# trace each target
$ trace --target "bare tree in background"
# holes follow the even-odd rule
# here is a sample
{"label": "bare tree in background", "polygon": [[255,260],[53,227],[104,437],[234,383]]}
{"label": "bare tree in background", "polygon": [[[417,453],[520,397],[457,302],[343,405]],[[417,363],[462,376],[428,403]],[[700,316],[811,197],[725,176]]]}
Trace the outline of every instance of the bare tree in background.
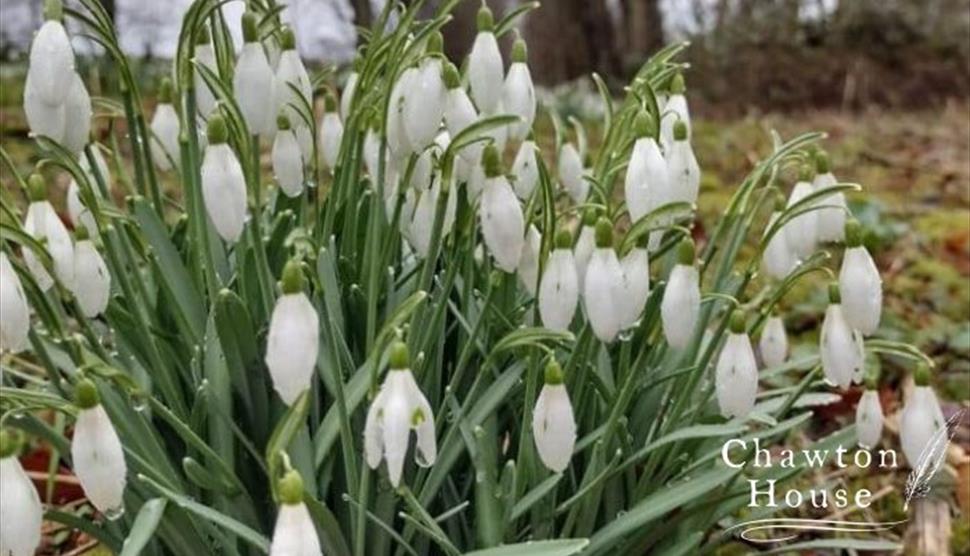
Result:
{"label": "bare tree in background", "polygon": [[534,78],[541,83],[556,83],[575,78],[593,71],[609,75],[617,74],[622,66],[616,31],[605,0],[558,0],[554,2],[547,2],[529,14],[525,26],[525,34],[530,47],[530,58]]}

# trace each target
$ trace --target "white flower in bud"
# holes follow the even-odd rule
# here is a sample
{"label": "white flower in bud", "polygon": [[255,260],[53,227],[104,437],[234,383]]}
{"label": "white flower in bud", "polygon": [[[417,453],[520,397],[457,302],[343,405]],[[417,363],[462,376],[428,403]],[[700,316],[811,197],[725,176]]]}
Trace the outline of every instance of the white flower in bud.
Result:
{"label": "white flower in bud", "polygon": [[505,79],[504,84],[501,103],[507,113],[519,116],[522,121],[509,127],[509,136],[516,141],[520,141],[525,138],[532,126],[535,117],[536,107],[535,93],[530,71],[526,61],[526,50],[524,41],[518,39],[513,47],[512,61]]}
{"label": "white flower in bud", "polygon": [[917,384],[905,405],[901,414],[899,432],[900,440],[905,456],[911,467],[915,468],[924,458],[928,461],[936,461],[941,451],[946,449],[947,442],[931,443],[934,436],[942,429],[946,427],[946,422],[936,395],[931,386]]}
{"label": "white flower in bud", "polygon": [[866,335],[871,334],[878,328],[882,307],[882,284],[880,275],[871,256],[865,247],[861,246],[849,247],[845,251],[839,278],[839,285],[842,295],[845,317],[849,325]]}
{"label": "white flower in bud", "polygon": [[541,247],[542,237],[535,225],[530,225],[526,233],[526,235],[517,269],[517,273],[521,283],[526,290],[531,295],[535,296],[538,281],[539,259]]}
{"label": "white flower in bud", "polygon": [[569,246],[567,241],[552,250],[543,273],[539,289],[538,301],[540,314],[544,326],[550,330],[561,331],[566,331],[573,318],[579,298],[579,283],[577,275],[576,266],[572,251]]}
{"label": "white flower in bud", "polygon": [[406,99],[411,93],[414,81],[418,78],[418,70],[412,66],[403,71],[391,91],[386,124],[388,146],[397,158],[402,159],[414,151],[407,134],[405,121]]}
{"label": "white flower in bud", "polygon": [[[427,256],[429,250],[438,201],[441,193],[441,175],[435,175],[431,186],[413,195],[420,195],[414,207],[410,225],[408,239],[419,256],[423,258]],[[442,238],[447,237],[453,228],[457,207],[457,197],[450,192],[446,203],[442,226]]]}
{"label": "white flower in bud", "polygon": [[[787,222],[783,230],[786,235],[786,240],[790,251],[796,260],[805,260],[815,251],[817,239],[817,211],[810,211],[799,215]],[[799,180],[794,187],[789,197],[787,206],[790,207],[813,192],[812,182]]]}
{"label": "white flower in bud", "polygon": [[745,418],[754,406],[758,388],[758,371],[755,358],[748,335],[742,331],[729,333],[716,365],[715,384],[718,403],[722,415],[726,418]]}
{"label": "white flower in bud", "polygon": [[649,254],[645,247],[637,246],[630,250],[620,261],[624,279],[620,307],[622,314],[622,328],[629,328],[636,323],[644,309],[649,293]]}
{"label": "white flower in bud", "polygon": [[575,203],[579,204],[585,201],[589,192],[589,184],[584,177],[583,161],[579,153],[571,143],[565,143],[560,150],[558,160],[558,170],[560,181],[563,187]]}
{"label": "white flower in bud", "polygon": [[[295,107],[301,107],[305,104],[312,106],[313,98],[312,86],[307,72],[296,48],[287,48],[281,53],[275,76],[274,93],[276,100],[274,115],[278,115],[282,111],[286,116],[297,135],[304,153],[305,160],[310,160],[309,156],[312,150],[312,136],[307,123]],[[307,143],[311,146],[310,151],[304,150]]]}
{"label": "white flower in bud", "polygon": [[273,173],[283,193],[290,197],[297,197],[303,192],[304,182],[304,165],[301,150],[295,135],[292,129],[279,129],[275,136],[271,154]]}
{"label": "white flower in bud", "polygon": [[359,74],[354,70],[348,77],[347,81],[340,98],[340,114],[342,119],[345,120],[349,117],[351,106],[359,77]]}
{"label": "white flower in bud", "polygon": [[533,411],[533,433],[536,449],[543,464],[553,472],[560,473],[568,467],[576,443],[577,428],[571,403],[563,381],[562,372],[557,363],[551,362],[545,373],[545,383],[540,392]]}
{"label": "white flower in bud", "polygon": [[[511,273],[515,271],[520,259],[525,234],[524,219],[519,202],[505,176],[500,173],[491,172],[486,167],[486,175],[493,174],[486,178],[479,208],[479,214],[484,241],[488,250],[501,270]],[[497,154],[492,147],[488,147],[495,153],[497,163]]]}
{"label": "white flower in bud", "polygon": [[860,447],[867,449],[873,448],[878,444],[881,437],[884,421],[884,416],[878,391],[873,389],[867,389],[859,400],[856,413],[856,428],[858,443]]}
{"label": "white flower in bud", "polygon": [[115,429],[107,414],[98,402],[93,405],[80,408],[76,420],[71,446],[71,452],[73,469],[79,480],[86,496],[97,509],[103,513],[116,515],[122,509],[127,470],[122,445]]}
{"label": "white flower in bud", "polygon": [[585,279],[589,262],[595,247],[595,224],[582,224],[580,231],[574,250],[574,254],[578,284],[580,292],[585,292],[584,287]]}
{"label": "white flower in bud", "polygon": [[91,128],[91,120],[93,114],[91,100],[86,87],[80,76],[75,73],[64,103],[64,131],[61,143],[67,150],[75,154],[80,152],[88,142]]}
{"label": "white flower in bud", "polygon": [[[624,278],[623,271],[611,242],[597,241],[597,246],[593,252],[588,265],[584,283],[584,305],[588,319],[597,338],[604,342],[612,342],[623,326],[625,314],[623,304],[627,302],[624,298]],[[610,223],[601,221],[597,226],[597,235],[603,235],[602,228],[609,232]]]}
{"label": "white flower in bud", "polygon": [[438,131],[442,121],[446,100],[446,90],[441,75],[442,68],[440,59],[435,57],[425,57],[416,69],[407,94],[404,99],[404,121],[406,133],[412,148],[416,150],[422,149],[431,143]]}
{"label": "white flower in bud", "polygon": [[409,367],[407,348],[400,342],[391,347],[388,370],[385,380],[367,413],[364,429],[364,447],[367,464],[374,470],[378,467],[382,459],[386,460],[390,482],[395,488],[399,485],[409,441],[410,431],[414,430],[416,434],[415,462],[425,468],[433,464],[437,456],[434,419],[432,408],[418,386]]}
{"label": "white flower in bud", "polygon": [[635,222],[659,206],[658,201],[660,196],[669,189],[668,183],[668,166],[655,140],[649,136],[642,136],[636,140],[627,169],[624,186],[625,195],[631,220]]}
{"label": "white flower in bud", "polygon": [[315,525],[305,503],[298,504],[284,504],[280,506],[275,525],[270,552],[270,556],[319,556],[323,555]]}
{"label": "white flower in bud", "polygon": [[30,321],[30,309],[19,277],[13,267],[6,253],[0,252],[0,352],[20,352],[27,344]]}
{"label": "white flower in bud", "polygon": [[840,387],[848,387],[861,372],[863,365],[863,357],[861,335],[849,325],[844,316],[843,306],[835,301],[828,305],[825,315],[820,337],[820,349],[823,368],[826,379],[831,383]]}
{"label": "white flower in bud", "polygon": [[[762,255],[761,266],[763,272],[772,279],[783,280],[793,269],[797,263],[797,255],[789,248],[786,231],[787,226],[776,231],[768,242]],[[775,223],[781,215],[780,211],[771,214],[765,233],[772,229]]]}
{"label": "white flower in bud", "polygon": [[41,79],[32,77],[29,71],[25,79],[24,95],[24,112],[32,136],[46,136],[59,143],[63,143],[65,120],[65,110],[63,92],[72,81],[68,81],[64,88],[60,90],[57,103],[49,103],[44,101],[39,91],[42,87],[34,83]]}
{"label": "white flower in bud", "polygon": [[662,103],[661,112],[661,126],[660,130],[661,140],[665,153],[669,152],[670,148],[675,141],[674,127],[677,122],[683,122],[686,127],[686,140],[690,141],[691,133],[691,119],[685,94],[685,85],[682,75],[677,74],[673,79],[670,86],[669,94],[663,95],[663,103],[658,97],[658,105]]}
{"label": "white flower in bud", "polygon": [[179,137],[180,129],[180,124],[178,116],[173,105],[169,103],[158,103],[156,107],[150,126],[154,136],[151,141],[152,157],[157,168],[162,171],[167,171],[173,168],[173,162],[178,163],[180,159]]}
{"label": "white flower in bud", "polygon": [[201,171],[203,200],[210,219],[221,238],[229,243],[238,241],[245,223],[247,211],[247,193],[243,170],[235,153],[226,142],[209,143],[205,150]]}
{"label": "white flower in bud", "polygon": [[[210,89],[198,68],[193,68],[194,87],[197,111],[200,116],[206,117],[216,108],[216,100],[214,94]],[[215,55],[215,51],[212,43],[207,41],[201,44],[196,44],[194,51],[194,61],[195,65],[201,65],[205,67],[218,75],[218,70]]]}
{"label": "white flower in bud", "polygon": [[668,151],[666,159],[667,163],[668,187],[670,194],[669,202],[687,202],[693,204],[697,202],[700,180],[700,170],[691,146],[688,140],[680,140],[675,138]]}
{"label": "white flower in bud", "polygon": [[233,79],[233,89],[236,100],[250,133],[270,137],[276,132],[276,113],[270,108],[274,106],[275,98],[274,83],[275,77],[261,43],[257,41],[244,43],[235,67]]}
{"label": "white flower in bud", "polygon": [[75,57],[65,27],[57,18],[47,19],[37,32],[31,44],[29,56],[28,77],[31,81],[40,100],[50,105],[57,105],[63,102],[64,92],[70,87],[72,76],[75,72]]}
{"label": "white flower in bud", "polygon": [[491,29],[478,31],[468,58],[468,76],[472,97],[481,112],[490,113],[495,113],[501,99],[504,73],[503,63],[496,38]]}
{"label": "white flower in bud", "polygon": [[286,404],[290,405],[299,397],[302,392],[310,388],[316,365],[319,346],[319,320],[316,310],[302,289],[303,288],[301,271],[298,263],[292,261],[286,265],[283,274],[283,294],[277,300],[270,321],[265,360],[272,379],[274,388]]}
{"label": "white flower in bud", "polygon": [[76,243],[74,256],[75,268],[75,278],[73,291],[84,316],[88,318],[93,318],[104,312],[109,302],[111,277],[103,259],[90,239],[81,239]]}
{"label": "white flower in bud", "polygon": [[[847,206],[844,193],[836,192],[819,200],[819,204],[826,206],[817,211],[817,240],[825,242],[836,242],[844,240],[844,230],[847,213]],[[836,184],[837,180],[831,172],[818,173],[813,182],[813,190],[817,192]]]}
{"label": "white flower in bud", "polygon": [[338,161],[340,147],[344,130],[339,115],[335,112],[327,112],[321,120],[319,133],[320,137],[320,144],[323,160],[326,167],[334,169]]}
{"label": "white flower in bud", "polygon": [[[45,200],[30,202],[24,224],[24,230],[36,240],[45,242],[45,246],[53,261],[55,273],[65,287],[71,288],[74,282],[74,247],[68,231],[50,203]],[[53,284],[53,279],[32,251],[26,248],[23,252],[24,261],[27,267],[33,275],[39,287],[46,292]]]}
{"label": "white flower in bud", "polygon": [[43,509],[37,490],[18,459],[8,433],[4,432],[3,453],[0,457],[0,516],[0,553],[4,556],[33,556],[40,545],[43,519]]}
{"label": "white flower in bud", "polygon": [[774,367],[782,365],[787,358],[788,352],[788,341],[784,323],[781,317],[777,316],[770,316],[766,321],[761,333],[759,344],[759,349],[763,363],[767,367]]}
{"label": "white flower in bud", "polygon": [[[97,237],[98,233],[97,225],[92,213],[83,203],[80,194],[80,186],[72,176],[66,195],[66,203],[70,222],[76,228],[83,225],[93,237]],[[101,198],[101,190],[94,172],[90,166],[86,155],[82,153],[80,157],[80,167],[86,176],[91,187],[97,196]],[[105,181],[105,185],[110,187],[110,176],[107,164],[97,146],[92,144],[92,150],[96,168],[101,177]]]}
{"label": "white flower in bud", "polygon": [[672,347],[680,349],[686,347],[692,336],[698,320],[701,297],[699,287],[699,278],[697,269],[691,264],[676,264],[671,271],[661,304],[661,311],[663,330],[668,343]]}
{"label": "white flower in bud", "polygon": [[538,148],[535,142],[531,140],[525,140],[520,146],[513,163],[511,171],[515,179],[514,184],[514,189],[517,196],[524,201],[528,200],[531,196],[538,182],[539,178],[538,166],[536,158],[538,152]]}
{"label": "white flower in bud", "polygon": [[302,160],[306,163],[311,160],[314,155],[314,149],[312,132],[309,126],[302,123],[304,121],[301,119],[299,124],[293,128],[301,152]]}
{"label": "white flower in bud", "polygon": [[[466,128],[478,120],[478,115],[473,104],[464,89],[459,86],[447,90],[445,102],[444,119],[448,131],[453,138]],[[480,141],[460,149],[459,154],[468,164],[478,164],[481,158],[483,146]]]}

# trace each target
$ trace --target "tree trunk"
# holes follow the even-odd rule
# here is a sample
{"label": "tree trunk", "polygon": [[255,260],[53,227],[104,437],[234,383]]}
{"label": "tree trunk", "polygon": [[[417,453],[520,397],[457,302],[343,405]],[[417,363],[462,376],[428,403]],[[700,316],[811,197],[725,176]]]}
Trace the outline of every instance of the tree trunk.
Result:
{"label": "tree trunk", "polygon": [[370,0],[353,0],[352,4],[354,11],[354,24],[360,27],[367,28],[371,26],[373,14],[372,14]]}
{"label": "tree trunk", "polygon": [[654,52],[660,49],[664,44],[663,26],[658,0],[627,0],[627,27],[628,45],[624,61],[624,65],[628,71],[634,71]]}
{"label": "tree trunk", "polygon": [[594,71],[608,75],[616,74],[621,64],[614,39],[615,35],[605,0],[557,0],[554,4],[548,2],[529,14],[525,26],[525,33],[530,49],[530,64],[534,79],[541,83],[552,84],[576,78]]}

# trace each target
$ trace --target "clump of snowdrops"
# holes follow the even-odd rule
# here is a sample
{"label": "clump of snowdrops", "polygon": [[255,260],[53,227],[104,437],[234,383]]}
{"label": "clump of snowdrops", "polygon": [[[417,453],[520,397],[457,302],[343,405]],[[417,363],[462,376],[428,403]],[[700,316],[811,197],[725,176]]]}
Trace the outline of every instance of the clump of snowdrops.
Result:
{"label": "clump of snowdrops", "polygon": [[[691,124],[679,44],[650,58],[616,103],[595,75],[606,111],[599,149],[588,149],[583,127],[537,107],[524,40],[516,38],[507,61],[497,45],[532,3],[498,19],[485,7],[477,14],[478,33],[460,69],[443,57],[440,29],[457,2],[443,2],[432,20],[416,20],[421,1],[407,9],[390,2],[370,30],[362,30],[359,55],[341,88],[330,70],[309,74],[273,0],[252,0],[241,22],[244,44],[234,45],[217,1],[196,0],[186,12],[170,77],[159,83],[156,105],[148,111],[107,15],[96,0],[81,0],[76,10],[50,0],[32,46],[23,107],[42,158],[34,174],[16,177],[24,203],[2,203],[0,347],[3,351],[0,553],[32,555],[45,518],[82,530],[121,554],[451,554],[506,545],[488,554],[628,554],[665,549],[709,551],[727,538],[722,529],[746,502],[745,473],[718,463],[721,443],[736,436],[777,443],[809,420],[812,405],[867,378],[857,429],[851,425],[818,442],[880,443],[882,424],[875,374],[865,374],[865,357],[887,352],[922,361],[915,349],[876,338],[883,299],[879,275],[844,197],[859,187],[834,178],[816,132],[781,141],[755,165],[700,245],[691,238],[701,170],[691,148]],[[790,363],[781,302],[794,284],[805,279],[830,292],[817,356]],[[95,514],[83,518],[43,503],[16,456],[38,443],[76,474]],[[106,51],[123,85],[114,98],[89,98],[63,19],[71,18]],[[923,365],[900,431],[906,456],[914,462],[942,420]],[[70,174],[65,223],[49,200],[49,182],[58,173]],[[538,146],[532,125],[546,115],[556,124],[556,148]],[[92,117],[125,126],[102,144],[90,142]]]}

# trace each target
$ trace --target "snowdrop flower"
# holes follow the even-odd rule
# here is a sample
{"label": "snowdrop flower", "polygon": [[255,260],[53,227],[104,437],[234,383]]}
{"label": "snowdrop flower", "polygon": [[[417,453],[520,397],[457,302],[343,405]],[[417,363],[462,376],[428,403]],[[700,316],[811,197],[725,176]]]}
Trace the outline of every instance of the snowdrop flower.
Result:
{"label": "snowdrop flower", "polygon": [[501,100],[504,74],[503,63],[496,38],[493,32],[494,22],[492,12],[487,6],[483,5],[477,15],[477,26],[478,32],[468,59],[468,74],[472,97],[480,111],[484,113],[495,114]]}
{"label": "snowdrop flower", "polygon": [[[775,231],[764,248],[761,261],[761,269],[767,276],[776,280],[783,280],[794,268],[798,261],[796,255],[789,246],[786,233],[787,225]],[[765,234],[772,230],[785,208],[785,201],[780,196],[776,202],[775,210],[770,217],[765,230]]]}
{"label": "snowdrop flower", "polygon": [[632,222],[636,222],[652,210],[660,206],[657,202],[659,195],[668,189],[668,169],[667,164],[651,131],[652,123],[649,114],[642,112],[635,118],[634,129],[637,136],[627,168],[624,185],[625,197]]}
{"label": "snowdrop flower", "polygon": [[83,314],[88,318],[93,318],[104,312],[109,301],[111,277],[103,259],[89,237],[87,228],[82,225],[75,228],[75,235],[76,241],[74,259],[75,266],[73,291]]}
{"label": "snowdrop flower", "polygon": [[584,213],[578,238],[574,249],[576,269],[578,281],[579,291],[584,293],[584,285],[589,261],[595,248],[595,229],[597,218],[596,210],[589,209]]}
{"label": "snowdrop flower", "polygon": [[275,111],[269,109],[274,104],[274,74],[258,36],[257,17],[255,13],[248,11],[242,15],[242,28],[244,43],[235,67],[233,82],[234,94],[250,134],[271,137],[276,130]]}
{"label": "snowdrop flower", "polygon": [[5,252],[0,252],[0,352],[19,352],[26,346],[30,322],[30,311],[20,279]]}
{"label": "snowdrop flower", "polygon": [[759,342],[759,349],[763,363],[767,367],[775,367],[783,364],[787,358],[788,352],[788,343],[787,336],[783,320],[780,316],[774,315],[768,317],[762,330]]}
{"label": "snowdrop flower", "polygon": [[426,149],[416,158],[408,184],[414,191],[422,191],[429,187],[434,170],[434,162],[432,149]]}
{"label": "snowdrop flower", "polygon": [[718,403],[722,415],[726,418],[745,418],[754,406],[758,388],[758,371],[750,340],[746,331],[745,314],[740,310],[735,310],[730,319],[730,332],[720,354],[716,367],[715,384]]}
{"label": "snowdrop flower", "polygon": [[500,155],[494,145],[490,145],[484,149],[482,163],[486,178],[479,208],[479,215],[485,244],[500,270],[511,273],[515,271],[521,255],[525,232],[523,215],[517,199],[507,179],[502,173]]}
{"label": "snowdrop flower", "polygon": [[292,260],[285,265],[281,280],[282,295],[277,299],[271,318],[267,342],[265,361],[272,379],[274,388],[286,404],[290,405],[306,390],[310,387],[316,365],[319,346],[319,320],[315,309],[304,292],[305,286],[303,274],[298,261]]}
{"label": "snowdrop flower", "polygon": [[38,90],[42,87],[34,83],[42,78],[32,76],[29,70],[25,80],[24,93],[24,111],[31,136],[46,136],[59,143],[63,142],[65,119],[65,110],[63,98],[55,104],[47,103],[42,99]]}
{"label": "snowdrop flower", "polygon": [[623,273],[623,291],[620,306],[622,317],[622,328],[626,329],[634,325],[639,318],[645,306],[649,293],[649,254],[647,248],[647,235],[641,235],[637,240],[636,245],[621,259],[620,263]]}
{"label": "snowdrop flower", "polygon": [[[208,27],[202,26],[198,33],[194,50],[194,64],[201,65],[218,74],[214,49]],[[198,116],[205,117],[213,112],[216,106],[216,99],[198,68],[193,68],[193,82]]]}
{"label": "snowdrop flower", "polygon": [[[84,225],[95,238],[98,234],[98,228],[92,212],[82,203],[80,187],[76,180],[72,177],[66,195],[66,202],[69,219],[74,228]],[[97,183],[97,179],[85,156],[82,152],[79,164],[94,192],[97,196],[101,198],[101,190]],[[101,177],[107,185],[111,181],[107,165],[98,148],[92,144],[92,150],[96,168]]]}
{"label": "snowdrop flower", "polygon": [[278,483],[278,489],[280,504],[272,539],[270,550],[270,556],[322,556],[322,550],[313,520],[304,502],[304,488],[302,478],[297,471],[290,469]]}
{"label": "snowdrop flower", "polygon": [[[828,242],[842,241],[844,237],[844,229],[846,220],[847,206],[844,193],[838,192],[820,199],[819,204],[827,206],[818,210],[817,215],[817,237],[819,241]],[[838,182],[830,170],[828,156],[823,152],[818,152],[815,158],[817,172],[813,184],[813,191],[817,192],[834,185]]]}
{"label": "snowdrop flower", "polygon": [[326,167],[334,169],[337,163],[344,129],[339,115],[337,112],[337,103],[335,97],[329,93],[325,97],[325,113],[320,123],[319,130],[319,140],[322,152],[323,161]]}
{"label": "snowdrop flower", "polygon": [[203,200],[211,221],[221,238],[229,243],[238,241],[244,226],[247,210],[247,193],[244,175],[238,158],[227,142],[228,133],[225,122],[219,114],[210,116],[207,126],[208,144],[205,149],[201,172]]}
{"label": "snowdrop flower", "polygon": [[180,157],[179,139],[180,127],[180,122],[172,101],[172,84],[170,79],[164,78],[161,83],[156,108],[150,126],[154,136],[151,142],[152,158],[157,168],[162,171],[172,170],[173,164],[178,164]]}
{"label": "snowdrop flower", "polygon": [[517,269],[517,273],[521,283],[526,290],[531,295],[535,296],[538,281],[539,259],[541,247],[542,237],[535,225],[530,225],[526,233],[526,235]]}
{"label": "snowdrop flower", "polygon": [[683,123],[686,128],[686,140],[689,140],[691,132],[691,120],[685,94],[685,83],[682,75],[678,74],[671,80],[670,93],[666,100],[662,109],[661,126],[661,141],[665,152],[669,152],[670,148],[676,140],[675,133],[675,127],[678,122]]}
{"label": "snowdrop flower", "polygon": [[673,127],[673,141],[667,153],[667,170],[668,182],[667,186],[670,192],[670,202],[687,202],[693,204],[697,202],[700,180],[700,170],[688,139],[688,130],[685,122],[676,122]]}
{"label": "snowdrop flower", "polygon": [[884,422],[884,416],[878,392],[878,380],[874,373],[866,377],[866,389],[858,402],[856,414],[856,428],[858,443],[860,447],[868,449],[875,447],[880,441]]}
{"label": "snowdrop flower", "polygon": [[309,125],[295,108],[308,104],[312,107],[313,97],[312,86],[308,74],[296,48],[296,38],[291,28],[284,27],[281,33],[281,45],[282,51],[276,72],[274,88],[276,100],[276,109],[273,114],[278,114],[281,110],[285,112],[298,139],[305,162],[311,160],[313,144],[313,140]]}
{"label": "snowdrop flower", "polygon": [[568,230],[560,230],[556,237],[555,247],[549,257],[540,281],[538,300],[539,310],[543,325],[550,330],[561,331],[566,331],[574,316],[579,296],[579,284],[575,262],[571,247],[572,243],[572,236]]}
{"label": "snowdrop flower", "polygon": [[18,443],[12,433],[3,429],[0,433],[0,514],[3,518],[0,522],[0,553],[4,556],[33,556],[41,541],[41,530],[43,519],[43,509],[37,490],[23,468],[17,457]]}
{"label": "snowdrop flower", "polygon": [[361,63],[360,57],[356,57],[353,66],[353,70],[348,77],[340,97],[340,115],[342,120],[346,121],[349,116],[359,76],[359,67]]}
{"label": "snowdrop flower", "polygon": [[64,148],[75,154],[80,153],[89,140],[92,114],[93,114],[91,100],[84,82],[78,74],[74,72],[71,84],[64,102],[64,132],[60,142]]}
{"label": "snowdrop flower", "polygon": [[574,450],[577,433],[577,428],[571,403],[563,381],[563,373],[561,367],[555,360],[551,360],[545,369],[544,382],[533,411],[533,435],[537,452],[542,463],[553,472],[560,473],[567,468]]}
{"label": "snowdrop flower", "polygon": [[941,455],[940,450],[946,450],[946,441],[934,444],[930,442],[938,432],[946,427],[946,422],[936,395],[929,383],[929,368],[921,363],[914,374],[916,384],[902,411],[899,430],[900,440],[905,456],[911,467],[916,468],[923,458],[929,458],[925,461],[935,461]]}
{"label": "snowdrop flower", "polygon": [[532,126],[535,117],[536,107],[535,93],[530,71],[527,63],[527,48],[524,40],[517,38],[513,46],[511,56],[512,61],[505,79],[501,103],[505,112],[519,116],[522,121],[509,127],[508,135],[511,139],[519,141],[525,138]]}
{"label": "snowdrop flower", "polygon": [[823,370],[827,381],[841,387],[848,387],[856,376],[860,374],[864,361],[862,338],[858,331],[854,330],[846,320],[842,304],[842,298],[838,285],[833,283],[829,287],[829,299],[830,303],[826,311],[820,336],[820,348]]}
{"label": "snowdrop flower", "polygon": [[297,197],[303,192],[304,182],[304,165],[299,144],[288,119],[282,112],[277,119],[277,132],[275,136],[271,154],[273,173],[283,193],[290,197]]}
{"label": "snowdrop flower", "polygon": [[612,243],[612,223],[604,216],[597,221],[595,232],[595,248],[589,261],[584,282],[584,304],[589,321],[595,335],[603,342],[608,343],[614,339],[624,324],[624,311],[623,304],[628,301],[624,298],[624,275]]}
{"label": "snowdrop flower", "polygon": [[[447,62],[443,69],[443,79],[447,90],[444,109],[444,119],[446,127],[451,137],[455,137],[466,128],[477,121],[478,115],[474,106],[461,84],[459,73],[453,64]],[[479,142],[462,148],[458,153],[467,164],[478,165],[481,159],[483,145]]]}
{"label": "snowdrop flower", "polygon": [[365,457],[368,465],[374,470],[378,467],[382,459],[386,460],[390,482],[396,488],[400,482],[411,429],[416,433],[415,461],[419,466],[427,467],[433,464],[437,456],[434,417],[430,405],[417,384],[409,367],[408,347],[402,342],[396,342],[390,348],[389,371],[379,392],[373,401],[367,413],[364,432]]}
{"label": "snowdrop flower", "polygon": [[571,143],[565,143],[560,150],[558,160],[558,170],[560,181],[563,187],[575,203],[579,204],[584,202],[588,195],[590,185],[583,176],[584,173],[583,162],[580,154]]}
{"label": "snowdrop flower", "polygon": [[681,349],[687,346],[697,324],[701,300],[698,272],[694,265],[695,253],[694,242],[686,237],[678,247],[678,262],[671,270],[661,304],[661,313],[663,330],[668,343],[671,347]]}
{"label": "snowdrop flower", "polygon": [[414,81],[418,78],[418,70],[414,67],[409,67],[403,71],[391,91],[386,122],[386,131],[388,147],[398,159],[403,159],[415,151],[411,144],[407,134],[405,121],[406,99],[414,85]]}
{"label": "snowdrop flower", "polygon": [[[38,174],[32,174],[28,181],[30,201],[23,227],[25,232],[38,241],[45,242],[47,251],[51,257],[55,273],[65,287],[71,288],[74,281],[74,247],[68,231],[47,198],[46,185],[43,178]],[[45,292],[53,285],[54,281],[36,255],[30,249],[24,249],[23,254],[24,261],[40,288]]]}
{"label": "snowdrop flower", "polygon": [[882,284],[880,275],[871,256],[862,243],[862,230],[858,221],[852,219],[845,226],[846,249],[844,255],[839,277],[839,286],[843,296],[843,304],[845,308],[845,318],[850,325],[865,335],[871,334],[878,328],[882,307]]}
{"label": "snowdrop flower", "polygon": [[45,21],[34,37],[30,48],[28,72],[28,78],[39,101],[54,106],[62,104],[65,91],[69,89],[75,70],[75,56],[63,23],[63,6],[59,0],[44,2],[44,17]]}
{"label": "snowdrop flower", "polygon": [[539,149],[533,140],[529,139],[521,143],[521,144],[512,165],[512,175],[515,177],[514,188],[516,194],[521,200],[526,201],[530,198],[538,182],[539,178],[538,166],[536,157]]}
{"label": "snowdrop flower", "polygon": [[[421,258],[427,257],[434,228],[437,206],[441,193],[441,174],[436,174],[430,187],[423,187],[419,194],[420,196],[414,206],[408,237],[410,243]],[[449,192],[446,201],[445,212],[442,224],[442,238],[447,237],[453,227],[457,208],[457,196]],[[412,189],[407,192],[416,195]]]}
{"label": "snowdrop flower", "polygon": [[[787,243],[791,252],[797,260],[805,260],[815,251],[817,238],[817,227],[818,223],[817,211],[810,211],[799,215],[787,222],[784,229]],[[804,167],[799,178],[790,195],[787,205],[789,208],[813,192],[811,169]]]}
{"label": "snowdrop flower", "polygon": [[73,468],[87,497],[96,508],[110,518],[118,517],[123,509],[123,496],[126,483],[127,470],[122,445],[111,421],[102,406],[96,386],[90,379],[81,378],[76,387],[76,403],[78,410],[71,446]]}
{"label": "snowdrop flower", "polygon": [[443,117],[447,94],[446,88],[442,78],[442,66],[441,55],[443,39],[440,32],[433,32],[428,40],[425,56],[419,63],[404,101],[404,120],[406,133],[413,150],[419,150],[429,145],[437,134]]}

